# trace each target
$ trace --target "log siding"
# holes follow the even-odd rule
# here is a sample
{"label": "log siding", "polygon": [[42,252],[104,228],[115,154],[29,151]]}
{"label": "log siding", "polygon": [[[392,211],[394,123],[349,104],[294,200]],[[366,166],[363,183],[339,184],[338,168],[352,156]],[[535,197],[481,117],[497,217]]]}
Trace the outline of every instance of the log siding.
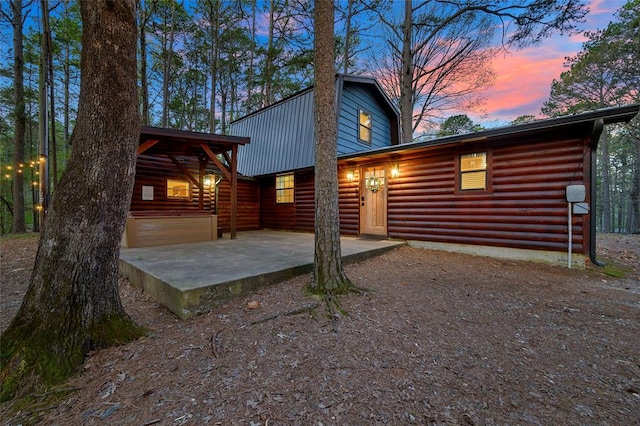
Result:
{"label": "log siding", "polygon": [[[400,177],[390,181],[388,195],[388,230],[390,238],[458,244],[468,244],[540,250],[564,251],[568,245],[566,186],[573,184],[585,184],[586,161],[584,155],[583,140],[568,139],[563,141],[530,143],[499,147],[478,145],[473,152],[491,151],[490,191],[457,191],[456,166],[459,155],[465,151],[446,149],[402,159]],[[586,253],[585,243],[587,224],[585,216],[573,216],[573,252]]]}
{"label": "log siding", "polygon": [[[191,199],[170,199],[166,197],[166,179],[188,180],[169,158],[161,156],[151,156],[139,155],[136,164],[136,179],[130,209],[131,213],[146,211],[178,211],[186,213],[199,211],[199,188],[191,182]],[[250,178],[238,178],[238,205],[237,230],[255,230],[260,228],[260,218],[259,214],[260,202],[259,182]],[[218,226],[227,231],[230,229],[231,211],[231,184],[227,179],[223,179],[218,185],[218,200],[215,199],[217,193],[204,186],[204,210],[214,213],[217,205]],[[179,159],[184,169],[197,179],[199,178],[199,163],[192,158],[185,157]],[[142,186],[152,186],[154,190],[154,200],[142,200]]]}
{"label": "log siding", "polygon": [[[342,235],[358,235],[360,231],[360,188],[358,176],[361,168],[375,166],[390,168],[393,163],[399,165],[400,177],[387,179],[388,207],[387,215],[388,237],[396,239],[443,243],[464,244],[551,251],[566,251],[568,244],[566,186],[573,184],[587,184],[588,162],[588,140],[567,138],[559,141],[533,140],[516,144],[509,141],[476,144],[472,147],[449,146],[400,151],[393,154],[393,162],[389,156],[374,158],[353,158],[348,161],[340,161],[338,166],[340,227]],[[260,220],[261,226],[267,228],[313,232],[314,202],[312,171],[296,172],[296,197],[294,205],[275,205],[273,176],[262,179],[261,189]],[[489,189],[480,191],[457,191],[459,155],[470,152],[488,152]],[[573,252],[586,254],[588,233],[587,216],[573,215]],[[346,175],[352,170],[356,177],[350,182]]]}

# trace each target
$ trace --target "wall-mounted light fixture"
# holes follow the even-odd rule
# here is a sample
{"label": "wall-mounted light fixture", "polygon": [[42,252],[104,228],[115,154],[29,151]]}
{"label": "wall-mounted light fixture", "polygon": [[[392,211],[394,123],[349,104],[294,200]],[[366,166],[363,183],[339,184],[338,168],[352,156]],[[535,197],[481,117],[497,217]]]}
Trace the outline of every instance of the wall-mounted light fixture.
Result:
{"label": "wall-mounted light fixture", "polygon": [[212,183],[212,176],[210,175],[205,175],[203,179],[203,182],[204,186],[210,186]]}
{"label": "wall-mounted light fixture", "polygon": [[347,175],[346,176],[348,181],[351,182],[355,179],[355,173],[353,169],[350,169],[347,173]]}
{"label": "wall-mounted light fixture", "polygon": [[399,167],[396,163],[391,169],[390,174],[392,178],[397,178],[399,175]]}

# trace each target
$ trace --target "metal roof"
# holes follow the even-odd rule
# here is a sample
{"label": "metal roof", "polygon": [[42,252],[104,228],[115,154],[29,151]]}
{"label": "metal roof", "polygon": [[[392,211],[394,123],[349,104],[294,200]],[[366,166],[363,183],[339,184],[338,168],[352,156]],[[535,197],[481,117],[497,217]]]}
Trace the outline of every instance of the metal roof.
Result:
{"label": "metal roof", "polygon": [[552,131],[552,129],[581,126],[593,126],[596,121],[602,120],[604,125],[623,122],[628,122],[640,113],[640,103],[625,106],[600,109],[577,114],[546,119],[517,125],[495,128],[477,132],[444,137],[426,141],[408,143],[374,150],[363,153],[356,153],[339,156],[339,160],[366,156],[372,156],[427,147],[478,142],[497,138],[539,133]]}
{"label": "metal roof", "polygon": [[[251,137],[252,144],[239,148],[238,163],[238,171],[243,175],[258,176],[305,168],[314,167],[314,140],[313,87],[309,87],[295,94],[232,122],[230,132],[234,135]],[[336,108],[339,109],[344,84],[360,84],[372,86],[374,95],[387,112],[397,118],[400,114],[374,78],[368,77],[336,74]]]}

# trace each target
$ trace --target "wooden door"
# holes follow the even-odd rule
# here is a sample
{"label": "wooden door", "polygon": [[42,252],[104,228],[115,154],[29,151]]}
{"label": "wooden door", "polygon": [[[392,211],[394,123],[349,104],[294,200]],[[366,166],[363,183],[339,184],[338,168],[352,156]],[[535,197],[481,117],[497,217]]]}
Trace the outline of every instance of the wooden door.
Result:
{"label": "wooden door", "polygon": [[369,168],[363,169],[360,192],[360,210],[360,233],[374,235],[387,235],[387,185],[386,176],[384,168],[378,167]]}

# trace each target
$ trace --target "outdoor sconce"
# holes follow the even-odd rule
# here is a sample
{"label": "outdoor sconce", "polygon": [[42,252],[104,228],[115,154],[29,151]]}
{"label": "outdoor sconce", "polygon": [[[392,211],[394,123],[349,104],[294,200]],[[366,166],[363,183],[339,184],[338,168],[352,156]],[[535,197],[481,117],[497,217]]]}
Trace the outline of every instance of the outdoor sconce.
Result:
{"label": "outdoor sconce", "polygon": [[346,176],[348,181],[351,182],[354,180],[355,176],[355,174],[353,170],[349,170]]}
{"label": "outdoor sconce", "polygon": [[391,170],[390,173],[392,178],[397,178],[399,175],[399,167],[396,165],[394,165]]}
{"label": "outdoor sconce", "polygon": [[203,184],[206,186],[210,186],[212,182],[212,180],[211,175],[205,175],[203,179]]}

